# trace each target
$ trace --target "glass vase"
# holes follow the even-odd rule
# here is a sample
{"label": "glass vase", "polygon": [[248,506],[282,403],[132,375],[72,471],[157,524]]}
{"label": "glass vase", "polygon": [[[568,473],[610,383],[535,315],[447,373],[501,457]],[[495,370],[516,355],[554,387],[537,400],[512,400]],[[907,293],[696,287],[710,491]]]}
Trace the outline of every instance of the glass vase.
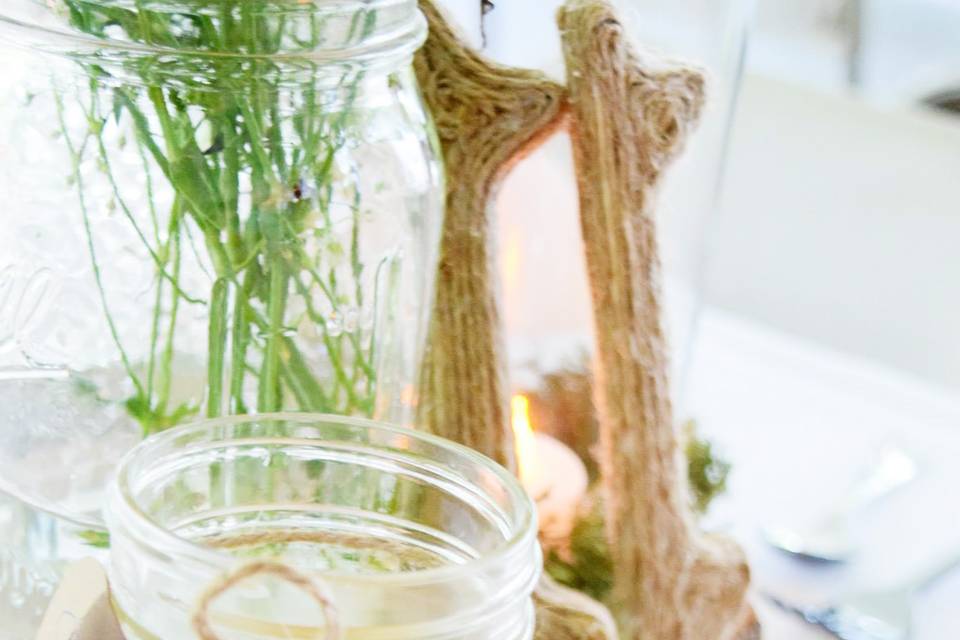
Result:
{"label": "glass vase", "polygon": [[[198,417],[291,410],[375,417],[408,424],[433,285],[443,194],[438,148],[412,72],[411,57],[425,37],[426,24],[414,0],[365,0],[353,2],[291,2],[287,0],[9,0],[0,10],[0,49],[7,64],[0,85],[0,211],[0,497],[23,524],[0,533],[0,545],[18,556],[8,564],[50,574],[48,561],[72,556],[74,533],[64,522],[86,521],[80,540],[98,542],[97,497],[111,466],[138,439]],[[39,541],[37,531],[54,532]]]}
{"label": "glass vase", "polygon": [[[192,638],[198,603],[227,577],[256,563],[289,568],[302,583],[296,587],[272,575],[252,575],[227,587],[205,613],[218,638],[253,640],[282,637],[329,637],[321,632],[335,615],[342,634],[331,637],[374,640],[530,640],[533,630],[532,592],[541,568],[534,506],[514,476],[472,450],[425,434],[358,419],[300,414],[225,418],[171,430],[144,441],[123,460],[108,498],[107,514],[111,538],[110,579],[116,605],[128,640]],[[322,591],[335,613],[323,610],[304,591],[304,583]]]}

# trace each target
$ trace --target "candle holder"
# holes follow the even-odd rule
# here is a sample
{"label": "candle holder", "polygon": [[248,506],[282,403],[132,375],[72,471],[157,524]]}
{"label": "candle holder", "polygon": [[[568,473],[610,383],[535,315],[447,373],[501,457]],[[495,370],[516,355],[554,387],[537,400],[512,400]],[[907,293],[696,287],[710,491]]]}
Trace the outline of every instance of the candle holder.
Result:
{"label": "candle holder", "polygon": [[[203,618],[224,638],[320,637],[334,614],[344,638],[398,640],[529,640],[533,635],[534,613],[531,595],[542,568],[533,505],[513,475],[471,450],[429,435],[363,420],[326,416],[277,414],[216,420],[179,428],[146,440],[123,459],[108,501],[112,593],[127,640],[201,637],[196,618],[202,601],[211,603]],[[324,593],[329,611],[315,603],[317,593]],[[223,587],[224,576],[235,576],[228,589]]]}

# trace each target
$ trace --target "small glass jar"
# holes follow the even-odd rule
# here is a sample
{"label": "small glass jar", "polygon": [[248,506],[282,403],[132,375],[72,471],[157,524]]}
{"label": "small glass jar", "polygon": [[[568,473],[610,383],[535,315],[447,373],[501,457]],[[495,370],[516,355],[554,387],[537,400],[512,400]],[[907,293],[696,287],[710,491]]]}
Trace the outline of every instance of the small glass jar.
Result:
{"label": "small glass jar", "polygon": [[[281,562],[328,592],[347,640],[529,640],[533,633],[534,616],[531,595],[541,570],[535,512],[529,497],[510,473],[471,450],[426,434],[358,419],[298,414],[276,414],[256,417],[230,417],[175,429],[145,440],[123,460],[108,498],[107,517],[111,537],[110,576],[113,594],[129,640],[194,638],[190,620],[200,598],[224,576],[253,561]],[[322,636],[326,621],[320,607],[303,591],[273,576],[254,577],[235,585],[214,602],[208,616],[218,637],[227,640]]]}

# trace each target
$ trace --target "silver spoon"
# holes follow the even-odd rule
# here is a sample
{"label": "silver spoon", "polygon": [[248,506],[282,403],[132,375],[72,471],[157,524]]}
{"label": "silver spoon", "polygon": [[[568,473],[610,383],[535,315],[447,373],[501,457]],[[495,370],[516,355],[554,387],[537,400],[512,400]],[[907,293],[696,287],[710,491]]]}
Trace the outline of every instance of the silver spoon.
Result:
{"label": "silver spoon", "polygon": [[784,526],[768,526],[763,529],[763,536],[769,544],[780,550],[793,555],[826,562],[843,562],[853,554],[856,546],[850,531],[850,522],[854,514],[913,480],[917,473],[917,465],[913,458],[898,448],[888,447],[883,449],[877,462],[863,478],[848,491],[846,495],[822,516],[816,519],[811,525],[800,528],[792,528]]}
{"label": "silver spoon", "polygon": [[802,616],[807,622],[824,628],[843,640],[907,640],[911,637],[912,615],[912,600],[915,594],[950,572],[960,564],[960,551],[956,551],[933,564],[931,569],[890,590],[862,593],[843,598],[833,605],[824,607],[799,607],[790,605],[775,597],[769,597],[779,607]]}

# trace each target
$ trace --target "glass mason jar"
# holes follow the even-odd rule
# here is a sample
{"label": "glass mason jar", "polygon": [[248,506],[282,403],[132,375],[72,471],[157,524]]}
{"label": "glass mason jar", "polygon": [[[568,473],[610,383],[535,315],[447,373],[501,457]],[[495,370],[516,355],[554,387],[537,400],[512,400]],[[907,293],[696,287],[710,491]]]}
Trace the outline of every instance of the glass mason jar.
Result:
{"label": "glass mason jar", "polygon": [[[144,441],[123,459],[107,500],[107,518],[111,537],[110,578],[116,606],[129,640],[192,638],[192,617],[201,598],[226,575],[253,562],[279,562],[327,593],[345,638],[391,640],[530,640],[534,619],[531,595],[541,568],[534,506],[516,479],[504,469],[468,448],[425,434],[358,419],[298,414],[224,418],[170,430]],[[326,637],[320,631],[331,621],[302,589],[272,576],[252,576],[231,586],[215,600],[207,614],[218,638],[251,640],[286,637]]]}
{"label": "glass mason jar", "polygon": [[[0,493],[18,514],[23,504],[57,515],[94,517],[106,470],[139,438],[200,416],[293,410],[368,416],[408,423],[432,290],[442,210],[442,179],[436,140],[416,86],[410,62],[427,29],[415,0],[290,1],[285,0],[7,0],[0,9],[0,50],[6,63],[0,88],[0,315]],[[13,535],[24,555],[30,556],[30,534]],[[57,529],[28,519],[27,529]]]}

